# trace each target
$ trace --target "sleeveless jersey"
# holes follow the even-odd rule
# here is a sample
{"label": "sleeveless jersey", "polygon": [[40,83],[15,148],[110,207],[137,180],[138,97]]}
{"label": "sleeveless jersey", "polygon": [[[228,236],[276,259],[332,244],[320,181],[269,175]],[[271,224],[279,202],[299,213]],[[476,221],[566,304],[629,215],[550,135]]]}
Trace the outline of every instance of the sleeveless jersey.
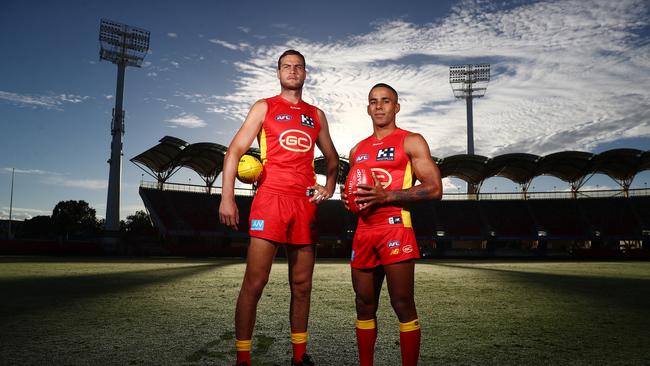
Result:
{"label": "sleeveless jersey", "polygon": [[[352,164],[363,162],[368,165],[387,191],[407,189],[413,185],[413,176],[410,159],[404,150],[404,140],[411,132],[398,128],[389,135],[381,139],[371,136],[360,142],[351,160]],[[364,215],[359,216],[358,227],[362,227],[381,225],[403,225],[403,227],[411,227],[410,211],[397,206],[381,206],[372,208]]]}
{"label": "sleeveless jersey", "polygon": [[261,152],[261,157],[264,168],[260,177],[259,190],[263,190],[283,194],[305,197],[307,187],[314,185],[316,180],[313,162],[314,158],[314,147],[321,127],[317,112],[317,108],[301,100],[301,101],[294,105],[279,95],[266,99],[268,109],[260,131],[258,135],[258,140]]}

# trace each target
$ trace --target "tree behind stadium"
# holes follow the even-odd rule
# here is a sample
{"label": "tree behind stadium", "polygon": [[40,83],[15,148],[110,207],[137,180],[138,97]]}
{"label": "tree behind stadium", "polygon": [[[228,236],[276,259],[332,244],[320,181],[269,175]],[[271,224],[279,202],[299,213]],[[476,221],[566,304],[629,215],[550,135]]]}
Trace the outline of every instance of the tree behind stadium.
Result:
{"label": "tree behind stadium", "polygon": [[57,235],[63,236],[65,239],[69,239],[71,235],[85,235],[94,234],[99,228],[99,224],[96,218],[96,210],[90,207],[88,203],[82,200],[78,201],[72,200],[67,201],[61,201],[53,208],[52,221],[54,229]]}

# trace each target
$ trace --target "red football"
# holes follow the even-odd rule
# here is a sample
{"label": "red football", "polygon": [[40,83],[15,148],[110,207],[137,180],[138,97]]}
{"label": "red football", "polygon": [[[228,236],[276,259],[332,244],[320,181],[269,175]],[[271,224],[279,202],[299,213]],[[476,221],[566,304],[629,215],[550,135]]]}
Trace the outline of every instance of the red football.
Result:
{"label": "red football", "polygon": [[373,185],[372,171],[368,166],[362,163],[358,163],[351,167],[346,180],[345,188],[345,192],[347,196],[347,202],[351,212],[356,215],[360,212],[360,207],[355,201],[356,196],[355,193],[358,189],[359,184]]}

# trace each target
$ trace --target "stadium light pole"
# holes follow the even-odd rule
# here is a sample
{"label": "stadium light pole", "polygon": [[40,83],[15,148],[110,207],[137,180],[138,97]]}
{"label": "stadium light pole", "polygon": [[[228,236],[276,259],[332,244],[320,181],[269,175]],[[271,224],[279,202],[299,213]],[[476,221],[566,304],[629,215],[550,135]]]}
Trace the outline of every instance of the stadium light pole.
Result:
{"label": "stadium light pole", "polygon": [[149,48],[150,32],[143,29],[133,27],[113,21],[102,19],[100,25],[99,39],[100,43],[100,60],[106,60],[116,64],[118,69],[115,102],[111,127],[112,140],[111,145],[111,156],[108,162],[110,166],[106,211],[105,230],[110,231],[119,231],[119,223],[120,199],[122,159],[122,136],[124,132],[124,121],[123,98],[125,70],[127,66],[141,67],[142,62]]}
{"label": "stadium light pole", "polygon": [[[467,107],[467,144],[468,148],[467,152],[470,156],[474,154],[473,123],[473,98],[480,98],[484,96],[490,79],[490,64],[467,64],[465,65],[458,65],[450,66],[449,71],[449,79],[455,98],[465,98]],[[478,188],[475,184],[468,183],[468,194],[477,194]]]}
{"label": "stadium light pole", "polygon": [[12,168],[11,190],[10,197],[10,204],[8,234],[8,239],[13,239],[12,230],[12,212],[13,202],[14,184],[15,168]]}

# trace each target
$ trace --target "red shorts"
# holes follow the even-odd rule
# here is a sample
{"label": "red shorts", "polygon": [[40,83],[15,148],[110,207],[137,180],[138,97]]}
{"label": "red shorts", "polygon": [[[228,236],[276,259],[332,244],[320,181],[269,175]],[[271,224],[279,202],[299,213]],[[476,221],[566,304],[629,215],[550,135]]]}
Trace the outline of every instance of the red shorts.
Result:
{"label": "red shorts", "polygon": [[317,235],[316,226],[316,213],[317,205],[309,202],[310,196],[301,197],[279,194],[272,192],[258,191],[253,199],[249,221],[249,235],[279,243],[296,244],[312,244],[316,242]]}
{"label": "red shorts", "polygon": [[374,268],[380,265],[386,265],[403,261],[421,258],[413,229],[400,226],[384,225],[357,229],[354,238],[352,246],[351,266],[355,268]]}

